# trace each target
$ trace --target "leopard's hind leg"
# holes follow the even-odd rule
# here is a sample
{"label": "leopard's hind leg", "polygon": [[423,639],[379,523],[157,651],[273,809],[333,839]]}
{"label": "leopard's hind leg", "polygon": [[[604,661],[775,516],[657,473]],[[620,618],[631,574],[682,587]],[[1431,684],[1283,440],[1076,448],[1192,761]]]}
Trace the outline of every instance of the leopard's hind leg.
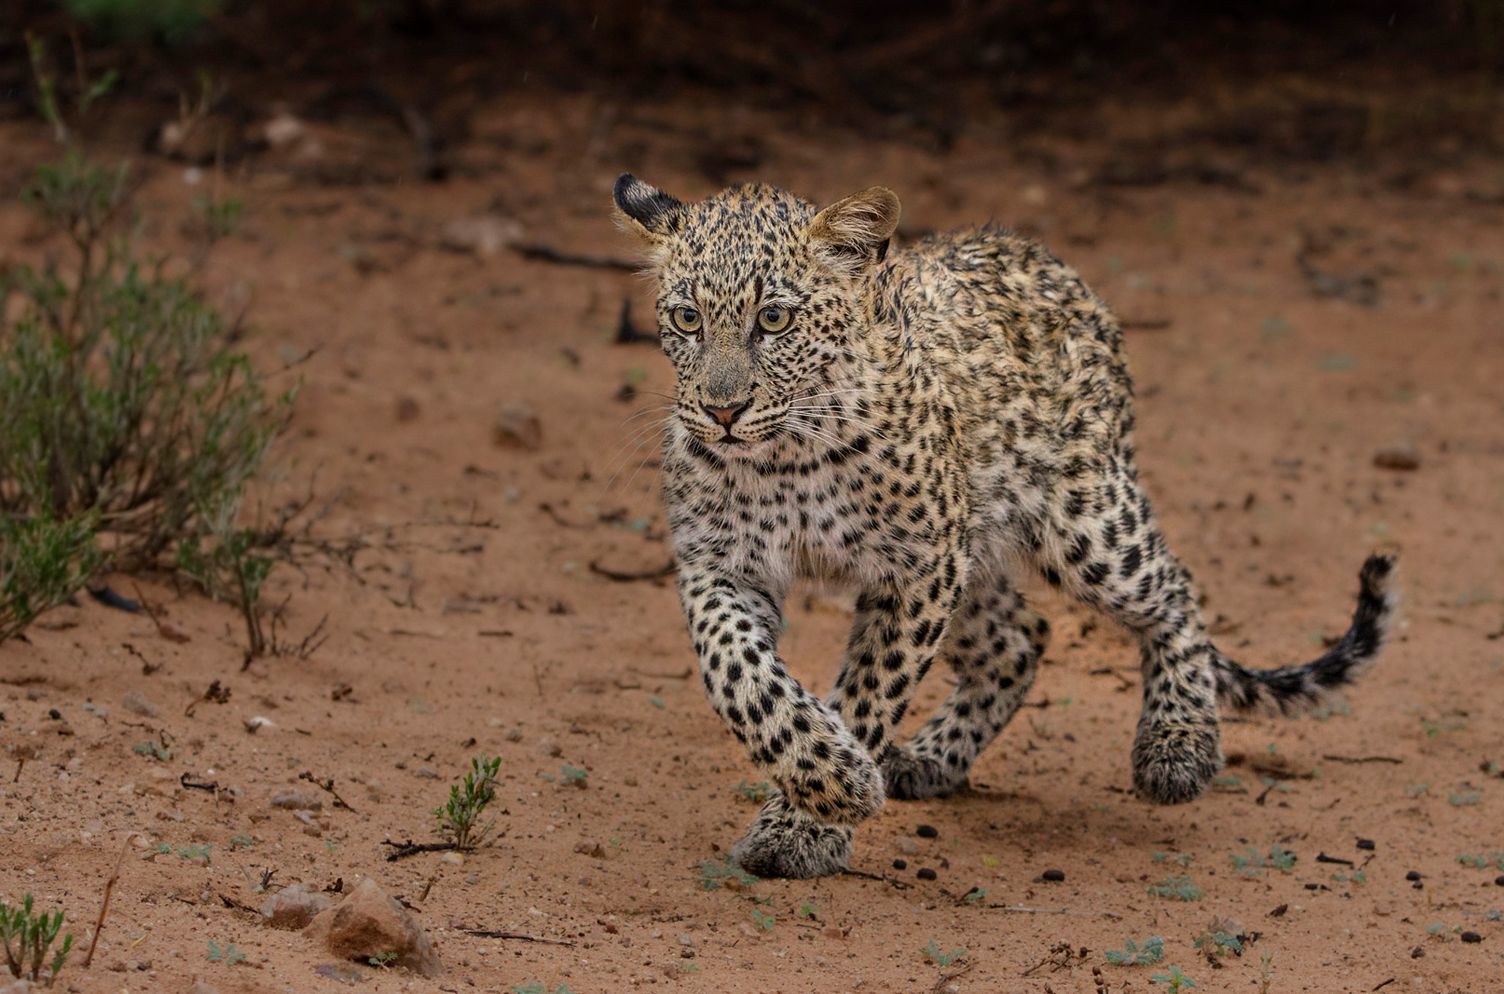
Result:
{"label": "leopard's hind leg", "polygon": [[1047,620],[1027,607],[1022,596],[1005,576],[982,572],[969,580],[961,605],[950,626],[942,653],[958,680],[956,688],[910,742],[890,750],[881,762],[889,798],[916,799],[949,794],[965,785],[973,762],[1015,714],[1035,677],[1050,632]]}

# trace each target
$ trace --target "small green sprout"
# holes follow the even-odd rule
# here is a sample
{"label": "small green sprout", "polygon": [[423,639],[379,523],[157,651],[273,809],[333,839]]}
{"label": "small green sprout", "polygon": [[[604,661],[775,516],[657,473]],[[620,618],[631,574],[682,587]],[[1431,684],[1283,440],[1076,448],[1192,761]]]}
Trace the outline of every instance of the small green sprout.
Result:
{"label": "small green sprout", "polygon": [[147,740],[136,744],[132,747],[135,754],[149,757],[159,761],[167,761],[171,759],[173,754],[170,748],[155,740]]}
{"label": "small green sprout", "polygon": [[1244,876],[1251,878],[1261,876],[1261,870],[1267,868],[1279,869],[1284,872],[1290,871],[1296,863],[1297,855],[1277,844],[1269,849],[1267,857],[1252,847],[1246,848],[1243,854],[1230,854],[1230,858],[1235,868]]}
{"label": "small green sprout", "polygon": [[1204,895],[1204,890],[1186,875],[1179,875],[1166,878],[1148,888],[1148,892],[1151,896],[1167,898],[1183,901],[1195,901],[1201,899]]}
{"label": "small green sprout", "polygon": [[48,955],[61,930],[65,914],[59,909],[49,913],[35,914],[33,894],[25,893],[20,905],[12,907],[0,900],[0,942],[10,974],[14,977],[39,981],[44,965],[49,971],[47,986],[51,987],[65,964],[74,941],[73,933],[66,934],[49,959]]}
{"label": "small green sprout", "polygon": [[1229,954],[1239,956],[1243,954],[1243,943],[1241,938],[1221,930],[1205,930],[1194,939],[1195,948],[1199,951],[1210,961],[1223,957]]}
{"label": "small green sprout", "polygon": [[750,887],[758,882],[758,878],[746,872],[727,855],[722,861],[703,861],[700,867],[701,883],[704,890],[717,890],[724,884],[731,884],[742,887]]}
{"label": "small green sprout", "polygon": [[948,953],[942,951],[933,938],[927,944],[922,951],[925,959],[943,968],[947,968],[956,962],[966,957],[967,951],[963,948],[955,949]]}
{"label": "small green sprout", "polygon": [[465,851],[476,849],[495,827],[495,822],[481,825],[481,818],[486,808],[495,799],[495,785],[501,761],[499,757],[476,757],[471,760],[471,771],[466,774],[461,784],[451,786],[449,798],[446,804],[433,810],[437,833],[448,836],[455,849]]}
{"label": "small green sprout", "polygon": [[776,923],[776,916],[755,907],[751,912],[751,916],[754,926],[761,931],[771,931],[774,927]]}
{"label": "small green sprout", "polygon": [[818,919],[820,912],[818,906],[809,901],[801,903],[799,911],[799,916],[804,919],[813,920]]}
{"label": "small green sprout", "polygon": [[561,768],[562,785],[585,788],[589,774],[585,769],[564,764]]}
{"label": "small green sprout", "polygon": [[245,962],[247,958],[246,954],[232,943],[221,946],[213,940],[208,940],[207,947],[207,958],[212,962],[221,962],[233,966]]}
{"label": "small green sprout", "polygon": [[1190,990],[1197,986],[1193,980],[1182,973],[1178,967],[1172,965],[1167,968],[1167,972],[1153,975],[1150,979],[1152,983],[1166,985],[1170,994],[1176,994],[1183,990]]}
{"label": "small green sprout", "polygon": [[371,956],[367,959],[368,964],[379,969],[387,969],[399,958],[399,954],[392,951],[385,951]]}
{"label": "small green sprout", "polygon": [[1132,938],[1126,939],[1123,950],[1107,950],[1105,955],[1108,962],[1116,965],[1137,966],[1158,964],[1164,957],[1164,939],[1159,936],[1150,936],[1140,946]]}
{"label": "small green sprout", "polygon": [[985,888],[978,887],[974,887],[963,896],[963,900],[969,903],[978,903],[985,899],[988,893]]}

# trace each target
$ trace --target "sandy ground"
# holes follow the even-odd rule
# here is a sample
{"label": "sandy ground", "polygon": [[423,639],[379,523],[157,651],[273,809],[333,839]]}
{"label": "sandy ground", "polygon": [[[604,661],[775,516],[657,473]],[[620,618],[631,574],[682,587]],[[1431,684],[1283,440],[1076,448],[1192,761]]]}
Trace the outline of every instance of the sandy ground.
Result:
{"label": "sandy ground", "polygon": [[[1184,808],[1154,808],[1130,796],[1128,754],[1137,708],[1136,654],[1121,634],[1041,592],[1057,632],[1029,706],[979,762],[971,791],[939,802],[894,803],[856,835],[856,877],[707,889],[701,867],[731,846],[756,809],[737,787],[759,779],[703,700],[670,581],[613,582],[591,568],[647,572],[668,563],[650,423],[672,373],[654,346],[613,343],[621,302],[649,314],[643,284],[630,274],[443,249],[444,225],[479,214],[517,223],[524,238],[575,251],[629,255],[607,218],[610,182],[624,167],[687,198],[714,188],[695,164],[703,112],[688,106],[634,118],[581,97],[509,101],[481,115],[450,182],[333,184],[290,159],[253,158],[231,171],[247,216],[205,269],[213,299],[251,302],[252,349],[265,369],[295,360],[303,391],[266,500],[314,492],[312,534],[332,551],[275,573],[269,598],[288,601],[284,634],[296,641],[326,615],[328,640],[309,658],[260,659],[243,672],[236,614],[148,577],[139,586],[190,638],[170,642],[145,618],[84,601],[0,648],[0,745],[41,752],[0,786],[0,894],[30,890],[87,934],[111,870],[125,853],[93,968],[67,968],[60,990],[186,992],[196,977],[225,993],[346,989],[316,971],[331,958],[301,934],[271,930],[232,904],[259,905],[262,877],[323,887],[369,875],[418,909],[446,964],[436,980],[363,966],[353,989],[610,992],[655,986],[694,991],[1098,991],[1155,991],[1151,976],[1174,963],[1204,991],[1499,991],[1504,984],[1504,779],[1504,588],[1503,206],[1472,194],[1497,178],[1495,162],[1396,185],[1343,166],[1242,170],[1247,185],[1092,183],[1101,157],[1085,139],[1020,148],[1005,131],[974,127],[948,153],[830,133],[749,111],[716,114],[717,127],[758,138],[761,177],[826,201],[879,181],[900,192],[913,231],[992,218],[1035,232],[1082,271],[1125,319],[1139,395],[1141,465],[1173,545],[1199,578],[1224,648],[1259,666],[1303,660],[1345,625],[1362,556],[1377,547],[1401,553],[1406,622],[1379,665],[1342,706],[1314,720],[1251,719],[1226,725],[1229,770],[1210,796]],[[383,840],[432,840],[432,809],[474,754],[503,758],[495,840],[458,864],[435,853],[389,863]],[[839,591],[793,597],[784,654],[818,688],[832,679],[847,618]],[[182,165],[137,153],[146,243],[182,252],[174,218],[196,193]],[[328,779],[353,811],[327,803],[309,825],[268,802],[307,772]],[[39,127],[11,121],[0,136],[6,181],[49,152]],[[539,418],[541,446],[509,449],[492,441],[499,412],[521,405]],[[0,245],[21,258],[37,254],[31,220],[14,203],[0,209]],[[1167,953],[1159,968],[1109,965],[1104,952],[1159,935]],[[1210,963],[1193,942],[1208,927],[1246,935],[1246,951]],[[1203,893],[1191,902],[1151,895],[1151,887],[1183,874]],[[1419,469],[1382,468],[1376,452],[1413,445]],[[1290,850],[1293,866],[1238,867],[1234,857]],[[947,690],[937,671],[912,709],[915,723]],[[466,930],[509,930],[565,944],[474,937]],[[209,960],[209,942],[245,952],[239,966]],[[231,691],[225,704],[200,700],[214,680]],[[153,739],[171,747],[165,761],[134,749]],[[144,695],[154,715],[126,708],[128,693]]]}

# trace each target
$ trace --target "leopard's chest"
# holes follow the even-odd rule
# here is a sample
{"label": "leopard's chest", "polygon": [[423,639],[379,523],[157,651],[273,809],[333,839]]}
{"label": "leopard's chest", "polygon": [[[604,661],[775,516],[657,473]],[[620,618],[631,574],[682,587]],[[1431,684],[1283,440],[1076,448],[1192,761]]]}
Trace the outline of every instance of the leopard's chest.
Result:
{"label": "leopard's chest", "polygon": [[912,506],[911,487],[867,462],[836,463],[820,460],[782,466],[780,472],[741,472],[731,491],[729,530],[733,555],[749,570],[785,582],[797,575],[812,575],[846,580],[889,572],[915,530],[907,510]]}

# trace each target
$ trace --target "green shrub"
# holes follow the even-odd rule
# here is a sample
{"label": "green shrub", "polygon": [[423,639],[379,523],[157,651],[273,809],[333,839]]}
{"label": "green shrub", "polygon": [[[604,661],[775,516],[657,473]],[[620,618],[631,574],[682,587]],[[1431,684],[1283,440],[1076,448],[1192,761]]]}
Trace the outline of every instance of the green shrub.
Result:
{"label": "green shrub", "polygon": [[[39,612],[74,594],[95,571],[177,570],[211,595],[234,601],[246,617],[251,656],[267,651],[257,601],[272,560],[254,552],[262,537],[236,526],[244,490],[289,415],[292,392],[275,395],[232,343],[234,331],[191,285],[141,261],[121,229],[130,193],[127,170],[96,165],[71,144],[58,162],[39,167],[22,195],[54,231],[71,243],[71,259],[0,271],[0,640],[17,632]],[[58,92],[35,42],[32,52],[45,114],[62,137],[73,133],[62,122]]]}
{"label": "green shrub", "polygon": [[222,0],[65,0],[65,5],[74,16],[111,37],[125,39],[159,38],[170,43],[185,41],[208,20],[219,13],[223,5]]}

